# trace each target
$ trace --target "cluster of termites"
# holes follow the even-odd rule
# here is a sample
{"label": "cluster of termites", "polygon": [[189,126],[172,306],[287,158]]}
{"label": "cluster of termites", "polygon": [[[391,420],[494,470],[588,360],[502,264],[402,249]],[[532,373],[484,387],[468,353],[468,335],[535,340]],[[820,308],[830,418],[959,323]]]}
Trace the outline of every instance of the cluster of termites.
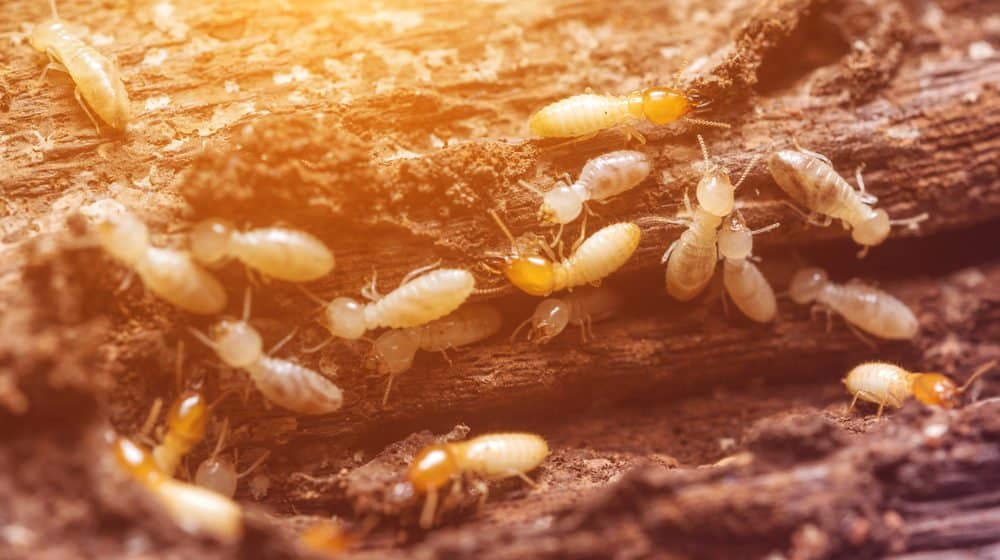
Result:
{"label": "cluster of termites", "polygon": [[[711,160],[704,138],[697,136],[704,157],[693,203],[685,192],[682,216],[647,218],[686,227],[664,253],[666,293],[678,301],[691,301],[707,290],[721,261],[723,294],[750,320],[766,324],[777,318],[777,297],[753,253],[753,237],[780,226],[748,227],[735,194],[762,156],[771,176],[810,224],[826,226],[839,219],[864,254],[887,239],[893,225],[916,227],[927,215],[893,221],[865,189],[860,167],[856,173],[857,188],[852,187],[823,155],[800,148],[755,154],[734,184],[727,170]],[[511,246],[484,256],[497,262],[491,269],[530,296],[545,297],[510,336],[513,341],[526,326],[529,341],[544,345],[571,325],[578,326],[584,343],[597,339],[592,323],[614,316],[626,304],[622,293],[599,284],[625,265],[640,245],[642,231],[636,222],[612,223],[587,236],[587,216],[596,215],[591,205],[617,198],[646,181],[654,169],[654,157],[640,150],[616,150],[588,160],[576,179],[561,180],[545,191],[523,180],[521,184],[540,197],[539,222],[559,229],[551,239],[531,232],[517,237],[494,210],[489,213]],[[227,308],[228,294],[211,270],[232,259],[266,279],[300,283],[321,279],[334,271],[334,254],[322,240],[304,231],[281,227],[246,228],[218,219],[203,220],[191,230],[184,246],[160,246],[139,216],[109,198],[86,208],[97,244],[138,277],[149,292],[188,312],[214,316]],[[442,353],[486,339],[500,332],[504,317],[495,305],[465,302],[477,292],[475,276],[466,269],[431,266],[414,270],[389,294],[378,293],[374,277],[359,299],[342,295],[327,301],[302,290],[321,305],[319,321],[333,339],[370,341],[363,366],[387,378],[381,404],[386,405],[394,379],[411,368],[419,350]],[[224,449],[229,420],[223,421],[214,450],[183,483],[176,475],[187,454],[205,440],[212,408],[199,390],[187,390],[170,407],[159,442],[110,435],[109,444],[121,468],[155,495],[181,528],[227,540],[240,536],[243,513],[233,500],[238,480],[262,464],[266,454],[240,473]],[[345,403],[341,389],[325,375],[293,361],[273,356],[289,337],[265,353],[261,334],[250,323],[250,293],[247,289],[242,317],[218,319],[206,332],[189,329],[226,366],[244,373],[267,402],[304,415],[334,413]],[[585,93],[561,99],[532,114],[528,128],[537,137],[582,139],[616,126],[645,144],[637,127],[645,122],[663,126],[680,120],[728,129],[724,124],[692,117],[709,103],[675,85],[652,87],[622,95]],[[442,494],[468,476],[478,479],[523,478],[549,455],[547,442],[535,434],[501,433],[427,447],[415,457],[404,479],[424,499],[419,525],[433,526]],[[127,128],[130,111],[128,95],[116,66],[69,30],[51,5],[53,18],[34,27],[29,44],[49,57],[49,69],[68,73],[76,85],[75,97],[99,132],[100,121],[121,132]],[[885,292],[855,280],[838,285],[820,268],[802,268],[793,277],[787,292],[792,301],[842,318],[858,335],[905,341],[916,336],[920,323],[906,304]],[[953,408],[972,382],[995,364],[978,369],[961,388],[943,374],[913,373],[892,364],[872,362],[855,367],[844,380],[856,403],[858,399],[896,408],[911,396],[926,404]],[[349,540],[340,529],[323,524],[302,538],[317,549],[343,546]],[[564,228],[581,217],[580,235],[567,249]],[[373,341],[366,334],[384,328]]]}

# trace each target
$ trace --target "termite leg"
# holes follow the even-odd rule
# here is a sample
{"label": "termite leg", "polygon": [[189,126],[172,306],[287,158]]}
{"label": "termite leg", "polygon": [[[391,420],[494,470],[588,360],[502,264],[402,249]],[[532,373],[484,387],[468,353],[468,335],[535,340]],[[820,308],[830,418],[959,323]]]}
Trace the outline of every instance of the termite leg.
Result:
{"label": "termite leg", "polygon": [[646,144],[646,140],[645,136],[638,131],[633,125],[624,125],[625,143],[630,142],[634,137],[640,144],[644,145]]}
{"label": "termite leg", "polygon": [[116,287],[115,293],[118,294],[125,292],[130,287],[133,280],[135,276],[135,271],[130,269],[117,288]]}
{"label": "termite leg", "polygon": [[97,134],[100,134],[100,127],[98,122],[93,115],[83,99],[81,94],[79,88],[75,88],[74,93],[75,98],[95,127]]}
{"label": "termite leg", "polygon": [[389,375],[382,399],[382,407],[386,406],[393,383],[395,375]]}
{"label": "termite leg", "polygon": [[163,400],[160,398],[156,398],[148,414],[146,419],[140,429],[139,434],[140,438],[148,438],[153,429],[154,426],[159,417],[163,404]]}
{"label": "termite leg", "polygon": [[860,259],[864,259],[867,255],[871,248],[871,246],[865,245],[860,249],[856,255],[856,258]]}
{"label": "termite leg", "polygon": [[530,486],[535,489],[539,488],[536,482],[535,482],[524,473],[522,472],[512,472],[510,473],[512,476],[516,476],[520,478]]}
{"label": "termite leg", "polygon": [[[531,323],[532,318],[530,316],[529,318],[520,323],[515,329],[510,336],[509,339],[510,342],[513,343],[520,332],[524,327]],[[530,339],[530,333],[529,336]]]}
{"label": "termite leg", "polygon": [[453,367],[454,366],[453,362],[445,349],[443,349],[439,351],[443,359],[448,363],[449,367]]}
{"label": "termite leg", "polygon": [[309,354],[317,352],[321,350],[327,346],[334,341],[336,337],[330,336],[324,341],[317,345],[310,347],[302,349],[302,353]]}
{"label": "termite leg", "polygon": [[556,235],[550,243],[553,246],[557,245],[560,241],[565,228],[565,224],[559,223],[558,231]]}
{"label": "termite leg", "polygon": [[877,412],[876,418],[879,419],[882,417],[884,410],[885,405],[885,401],[879,402],[879,406]]}
{"label": "termite leg", "polygon": [[438,259],[437,261],[429,265],[426,265],[413,270],[406,274],[399,284],[402,286],[406,284],[413,279],[422,274],[426,272],[434,269],[440,266],[442,260]]}
{"label": "termite leg", "polygon": [[250,474],[267,460],[271,454],[270,450],[266,450],[264,454],[253,463],[245,470],[237,474],[237,479],[242,478]]}
{"label": "termite leg", "polygon": [[728,301],[728,295],[724,286],[721,290],[721,295],[720,299],[721,299],[724,316],[727,320],[730,318],[729,312]]}
{"label": "termite leg", "polygon": [[419,523],[421,527],[426,530],[431,528],[433,524],[438,500],[437,488],[433,488],[428,491],[420,517]]}
{"label": "termite leg", "polygon": [[862,173],[865,167],[864,162],[856,168],[856,180],[861,201],[867,204],[874,204],[878,202],[878,197],[872,194],[866,192],[865,184]]}
{"label": "termite leg", "polygon": [[371,281],[361,289],[361,295],[365,298],[371,301],[379,301],[383,296],[377,291],[377,270],[373,270]]}
{"label": "termite leg", "polygon": [[294,327],[290,333],[276,343],[267,353],[268,356],[272,356],[276,352],[292,339],[297,333],[299,327]]}
{"label": "termite leg", "polygon": [[854,408],[855,407],[860,395],[860,392],[856,392],[858,393],[855,393],[849,406],[845,414],[845,416],[850,416]]}
{"label": "termite leg", "polygon": [[862,333],[858,328],[853,325],[848,321],[845,321],[845,323],[854,335],[872,350],[876,350],[878,347],[876,343]]}
{"label": "termite leg", "polygon": [[574,253],[584,241],[586,236],[586,230],[588,217],[585,213],[582,221],[580,235],[574,243],[570,252]]}
{"label": "termite leg", "polygon": [[915,216],[902,219],[890,220],[890,226],[904,226],[912,230],[916,230],[919,228],[919,224],[929,219],[929,214],[925,212]]}
{"label": "termite leg", "polygon": [[793,137],[792,140],[794,145],[798,151],[819,159],[831,167],[833,167],[832,161],[824,155],[804,148],[799,144],[796,137]]}
{"label": "termite leg", "polygon": [[572,145],[580,142],[584,142],[594,138],[602,131],[596,131],[587,134],[564,141],[544,149],[549,150],[553,150],[560,149],[566,146]]}
{"label": "termite leg", "polygon": [[672,242],[661,258],[661,264],[664,264],[668,262],[669,258],[676,246],[678,241],[674,240],[676,241]]}

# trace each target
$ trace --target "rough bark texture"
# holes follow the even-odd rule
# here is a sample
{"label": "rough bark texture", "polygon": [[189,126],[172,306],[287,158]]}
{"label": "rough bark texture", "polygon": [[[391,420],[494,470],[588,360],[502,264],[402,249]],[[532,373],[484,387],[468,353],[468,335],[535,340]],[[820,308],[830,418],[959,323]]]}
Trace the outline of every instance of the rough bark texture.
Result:
{"label": "rough bark texture", "polygon": [[[0,412],[0,549],[5,557],[58,557],[73,549],[92,556],[220,557],[304,554],[291,541],[315,517],[342,516],[356,528],[369,527],[357,554],[432,557],[732,557],[780,554],[790,558],[942,557],[962,553],[996,554],[997,413],[993,400],[947,415],[910,406],[886,422],[841,417],[846,397],[837,379],[859,360],[876,358],[964,377],[972,366],[998,356],[1000,171],[1000,58],[993,51],[1000,27],[985,3],[824,1],[602,2],[386,2],[376,11],[366,2],[59,2],[60,15],[119,63],[136,115],[126,136],[96,135],[62,74],[37,81],[45,56],[32,50],[21,25],[46,18],[46,6],[15,0],[0,5]],[[502,304],[507,325],[501,336],[443,357],[425,354],[396,383],[388,406],[379,406],[385,380],[359,367],[367,344],[337,344],[316,354],[301,351],[326,336],[310,315],[316,305],[294,287],[278,282],[254,284],[253,321],[270,343],[298,326],[300,335],[280,353],[335,377],[347,400],[338,414],[308,418],[265,407],[258,394],[227,398],[216,411],[234,427],[230,443],[245,465],[269,449],[267,495],[239,494],[252,513],[247,539],[231,547],[186,538],[107,466],[98,441],[109,423],[122,432],[137,430],[154,398],[173,399],[180,383],[201,384],[212,397],[247,384],[242,373],[227,371],[185,331],[209,325],[148,295],[138,281],[118,292],[126,271],[88,243],[77,208],[108,195],[131,207],[149,223],[157,244],[183,246],[183,231],[199,218],[218,216],[243,225],[288,224],[322,237],[336,253],[336,271],[307,288],[325,298],[356,294],[376,270],[383,289],[430,261],[475,270],[481,288],[504,285],[479,265],[507,243],[485,211],[496,208],[515,232],[538,231],[538,199],[519,179],[546,188],[565,172],[574,177],[588,158],[623,146],[619,129],[576,143],[525,138],[527,116],[549,101],[591,88],[615,93],[670,82],[685,56],[693,60],[681,83],[713,103],[704,117],[733,124],[729,131],[677,125],[640,128],[656,170],[641,186],[597,209],[588,228],[626,219],[642,224],[643,241],[631,261],[605,283],[628,295],[623,314],[594,326],[598,338],[585,344],[569,331],[545,347],[505,338],[537,302],[508,289],[485,297]],[[668,301],[659,257],[682,229],[647,219],[675,216],[701,174],[695,133],[704,133],[712,156],[735,174],[755,155],[798,142],[830,157],[847,178],[863,163],[867,186],[893,218],[930,213],[918,231],[902,230],[860,262],[841,228],[807,228],[759,165],[738,195],[751,227],[781,221],[782,228],[754,240],[763,268],[779,291],[802,260],[825,266],[839,282],[862,276],[896,295],[917,311],[922,331],[913,342],[865,346],[837,320],[829,332],[803,308],[782,300],[778,322],[763,327],[722,311],[717,286],[691,305]],[[449,496],[442,519],[462,525],[426,535],[412,527],[419,500],[399,489],[400,474],[419,447],[463,422],[477,433],[493,429],[537,431],[551,440],[554,456],[536,473],[537,490],[516,483],[493,485],[482,511],[474,485]],[[237,315],[247,277],[237,262],[219,269]],[[755,453],[750,466],[694,470],[742,449]],[[186,345],[182,382],[174,378],[178,341]],[[212,440],[193,451],[191,468],[211,451]],[[942,437],[925,435],[933,423],[950,427]]]}

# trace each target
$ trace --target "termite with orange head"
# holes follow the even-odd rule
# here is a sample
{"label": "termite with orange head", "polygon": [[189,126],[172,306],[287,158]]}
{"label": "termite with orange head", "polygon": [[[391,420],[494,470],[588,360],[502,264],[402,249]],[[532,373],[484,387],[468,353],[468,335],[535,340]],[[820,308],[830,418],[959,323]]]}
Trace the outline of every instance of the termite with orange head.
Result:
{"label": "termite with orange head", "polygon": [[133,214],[119,203],[111,199],[103,199],[91,205],[85,210],[96,223],[95,232],[98,243],[112,256],[130,268],[138,275],[149,290],[170,303],[189,312],[208,315],[221,312],[226,306],[227,296],[222,286],[214,277],[195,262],[187,252],[153,247],[150,242],[148,228]]}
{"label": "termite with orange head", "polygon": [[833,219],[840,219],[845,227],[851,230],[852,239],[864,248],[859,252],[859,257],[865,256],[871,247],[882,243],[889,236],[892,225],[903,225],[914,229],[929,216],[925,213],[908,219],[891,220],[885,210],[872,208],[872,204],[877,202],[877,197],[866,192],[860,166],[856,171],[858,190],[853,189],[834,169],[830,160],[820,154],[799,148],[795,150],[786,150],[775,152],[768,158],[768,168],[775,182],[795,201],[814,213],[826,216],[825,221],[820,222],[809,216],[808,222],[823,226],[829,225]]}
{"label": "termite with orange head", "polygon": [[197,224],[190,234],[191,252],[197,260],[206,265],[218,264],[233,256],[248,266],[270,277],[291,282],[308,282],[324,276],[334,268],[334,256],[322,241],[305,232],[280,227],[258,228],[240,232],[224,220],[212,219]]}
{"label": "termite with orange head", "polygon": [[850,371],[843,381],[853,396],[848,413],[853,409],[859,399],[877,404],[878,408],[877,416],[881,416],[886,405],[899,408],[908,397],[912,396],[923,404],[945,408],[953,408],[957,406],[962,395],[977,378],[994,367],[997,362],[991,361],[974,371],[964,385],[959,386],[951,379],[939,373],[913,373],[893,364],[881,362],[869,362],[858,365]]}
{"label": "termite with orange head", "polygon": [[753,236],[780,227],[778,223],[756,230],[749,230],[741,213],[737,210],[731,214],[719,232],[718,243],[719,254],[724,260],[724,271],[723,280],[726,291],[737,307],[750,319],[757,322],[766,323],[774,319],[777,309],[774,291],[757,266],[751,260],[753,244]]}
{"label": "termite with orange head", "polygon": [[290,361],[271,357],[263,352],[261,335],[248,323],[250,308],[250,293],[248,289],[244,304],[243,319],[224,319],[215,324],[206,335],[194,329],[190,329],[193,335],[214,351],[226,365],[247,372],[257,388],[269,401],[294,412],[302,414],[325,414],[335,412],[343,405],[343,395],[341,389],[327,378],[315,371]]}
{"label": "termite with orange head", "polygon": [[29,38],[32,47],[48,56],[49,62],[45,72],[51,69],[68,73],[76,85],[74,96],[99,132],[100,127],[91,110],[102,120],[118,131],[125,131],[130,115],[130,102],[118,69],[110,60],[76,36],[58,16],[54,0],[50,0],[52,13],[52,18],[35,26]]}
{"label": "termite with orange head", "polygon": [[476,475],[489,480],[494,480],[517,476],[532,484],[525,474],[541,465],[549,453],[548,443],[539,435],[524,433],[498,433],[479,436],[466,441],[431,445],[420,452],[409,467],[406,477],[417,492],[426,495],[425,503],[420,519],[420,526],[426,529],[433,525],[439,490],[453,478],[464,473]]}
{"label": "termite with orange head", "polygon": [[849,325],[880,338],[894,340],[908,340],[913,338],[919,330],[919,323],[913,312],[902,302],[888,293],[855,280],[842,285],[831,282],[826,272],[819,268],[804,268],[796,272],[789,286],[789,294],[792,300],[799,304],[815,303],[829,312],[831,310],[843,316]]}
{"label": "termite with orange head", "polygon": [[228,429],[228,419],[223,423],[216,446],[210,456],[200,463],[195,473],[194,484],[212,490],[224,496],[231,497],[235,495],[239,479],[249,475],[269,457],[270,452],[266,452],[255,461],[248,468],[241,472],[237,472],[235,460],[221,454]]}
{"label": "termite with orange head", "polygon": [[446,316],[417,327],[387,330],[375,340],[365,360],[365,366],[389,377],[383,398],[382,405],[386,404],[394,377],[410,369],[418,350],[444,352],[450,349],[478,342],[496,334],[502,325],[502,315],[495,305],[481,303],[464,305]]}
{"label": "termite with orange head", "polygon": [[571,256],[562,260],[557,260],[549,247],[541,239],[530,242],[516,239],[494,210],[491,215],[511,243],[511,249],[508,253],[496,255],[503,261],[501,271],[511,283],[530,295],[547,296],[554,292],[586,285],[595,285],[625,264],[637,248],[641,237],[641,231],[637,225],[625,222],[613,224],[603,228],[584,240],[582,236]]}
{"label": "termite with orange head", "polygon": [[560,297],[545,299],[537,305],[532,316],[519,325],[511,336],[512,341],[524,326],[531,325],[528,337],[538,344],[545,344],[558,335],[570,324],[580,327],[581,337],[585,343],[594,338],[592,323],[611,317],[621,310],[624,302],[620,293],[610,288],[601,287],[599,288],[582,288]]}
{"label": "termite with orange head", "polygon": [[147,449],[125,438],[112,435],[110,442],[111,449],[119,467],[148,490],[163,505],[167,512],[180,528],[192,534],[207,535],[228,542],[236,540],[242,535],[243,517],[240,506],[228,498],[206,489],[176,480],[159,470],[152,453]]}
{"label": "termite with orange head", "polygon": [[172,405],[168,412],[166,421],[167,431],[161,443],[153,448],[153,456],[160,471],[169,476],[173,476],[182,457],[204,439],[209,412],[209,406],[201,392],[189,390],[181,394]]}

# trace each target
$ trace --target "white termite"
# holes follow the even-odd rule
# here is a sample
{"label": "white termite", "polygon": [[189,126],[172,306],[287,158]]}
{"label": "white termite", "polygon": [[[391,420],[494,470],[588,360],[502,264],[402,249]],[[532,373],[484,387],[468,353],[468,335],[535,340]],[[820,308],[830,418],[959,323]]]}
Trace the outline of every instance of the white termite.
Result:
{"label": "white termite", "polygon": [[245,470],[237,473],[236,466],[236,460],[220,454],[223,448],[224,442],[228,429],[228,418],[223,425],[216,446],[211,455],[199,464],[194,477],[194,484],[212,490],[226,497],[233,497],[237,491],[238,480],[250,474],[269,457],[270,452],[266,452]]}
{"label": "white termite", "polygon": [[[686,193],[684,199],[687,212],[690,217],[687,229],[668,248],[660,261],[666,263],[665,282],[668,293],[677,300],[688,301],[694,298],[704,290],[713,276],[718,260],[717,240],[719,227],[722,222],[722,218],[698,206],[693,209]],[[667,219],[672,223],[677,221]]]}
{"label": "white termite", "polygon": [[524,326],[530,324],[529,339],[543,345],[560,334],[569,324],[580,327],[581,337],[584,342],[595,339],[591,323],[609,318],[619,312],[624,303],[624,299],[618,291],[605,287],[599,288],[582,288],[557,298],[548,298],[539,303],[530,317],[517,327],[511,337],[512,341]]}
{"label": "white termite", "polygon": [[110,199],[104,199],[88,207],[96,222],[95,231],[97,240],[104,250],[130,268],[138,275],[149,290],[174,305],[190,312],[200,314],[214,314],[223,310],[227,302],[227,295],[221,284],[209,273],[196,263],[187,252],[153,247],[150,242],[148,229],[139,219],[120,204]]}
{"label": "white termite", "polygon": [[389,377],[383,398],[382,405],[386,404],[394,377],[410,369],[418,350],[443,353],[447,350],[481,341],[496,334],[502,325],[502,315],[497,307],[489,304],[478,303],[464,305],[444,317],[423,325],[406,329],[394,329],[386,331],[375,340],[365,360],[366,367]]}
{"label": "white termite", "polygon": [[305,232],[281,227],[256,228],[245,231],[236,230],[229,222],[212,218],[195,226],[190,235],[191,251],[195,258],[206,265],[218,264],[229,258],[236,258],[248,266],[270,277],[291,282],[308,282],[324,276],[334,268],[334,256],[322,241]]}
{"label": "white termite", "polygon": [[757,322],[766,323],[774,319],[777,310],[775,292],[752,259],[753,236],[780,227],[777,223],[760,229],[751,231],[747,226],[740,211],[734,211],[720,230],[718,240],[719,255],[724,259],[723,276],[725,290],[738,308],[750,319]]}
{"label": "white termite", "polygon": [[830,281],[826,272],[819,268],[804,268],[796,272],[789,287],[789,294],[792,300],[799,304],[817,303],[821,308],[841,314],[849,324],[882,339],[901,340],[911,339],[918,333],[919,323],[909,307],[898,299],[883,291],[854,280],[842,285]]}

